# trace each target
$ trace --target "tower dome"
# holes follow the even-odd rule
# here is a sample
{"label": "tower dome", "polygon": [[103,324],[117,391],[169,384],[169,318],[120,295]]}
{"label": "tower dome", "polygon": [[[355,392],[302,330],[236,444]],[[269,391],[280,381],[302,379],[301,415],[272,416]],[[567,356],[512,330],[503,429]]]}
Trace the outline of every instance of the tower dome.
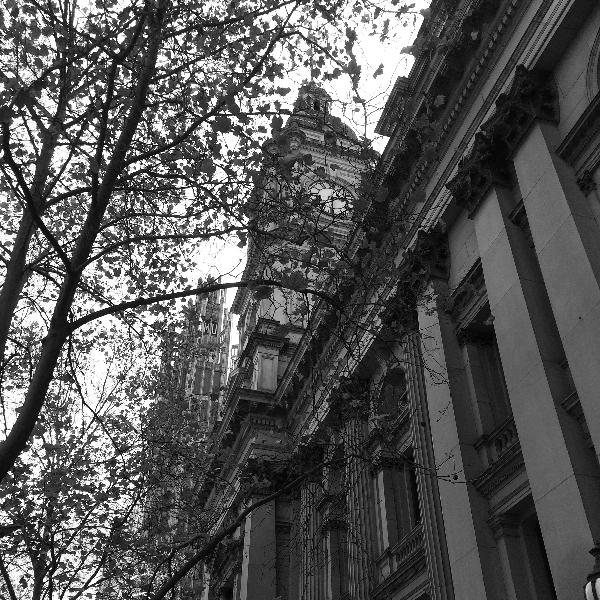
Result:
{"label": "tower dome", "polygon": [[301,127],[323,132],[327,135],[334,134],[358,142],[358,137],[351,128],[342,121],[339,117],[332,115],[330,111],[332,102],[331,96],[321,87],[313,81],[309,81],[302,84],[300,88],[294,105],[292,114],[288,122],[288,126],[296,122]]}

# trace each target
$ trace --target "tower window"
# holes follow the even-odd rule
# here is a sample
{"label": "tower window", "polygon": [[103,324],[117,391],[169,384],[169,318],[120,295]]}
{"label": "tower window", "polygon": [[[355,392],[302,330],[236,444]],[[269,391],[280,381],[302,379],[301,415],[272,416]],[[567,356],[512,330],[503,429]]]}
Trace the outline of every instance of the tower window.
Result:
{"label": "tower window", "polygon": [[314,100],[313,106],[315,111],[320,111],[320,104],[319,100]]}

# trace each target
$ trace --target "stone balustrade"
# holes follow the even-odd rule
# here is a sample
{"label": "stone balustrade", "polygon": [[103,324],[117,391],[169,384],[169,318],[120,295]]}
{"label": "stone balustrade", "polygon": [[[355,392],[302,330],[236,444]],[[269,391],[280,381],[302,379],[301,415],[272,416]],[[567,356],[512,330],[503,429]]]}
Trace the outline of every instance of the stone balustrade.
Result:
{"label": "stone balustrade", "polygon": [[424,547],[422,524],[418,524],[395,545],[385,550],[376,561],[376,570],[378,578],[378,584],[396,572],[409,566],[415,557]]}
{"label": "stone balustrade", "polygon": [[482,435],[474,445],[480,454],[485,465],[489,467],[495,463],[512,447],[519,441],[514,421],[511,416],[488,434]]}

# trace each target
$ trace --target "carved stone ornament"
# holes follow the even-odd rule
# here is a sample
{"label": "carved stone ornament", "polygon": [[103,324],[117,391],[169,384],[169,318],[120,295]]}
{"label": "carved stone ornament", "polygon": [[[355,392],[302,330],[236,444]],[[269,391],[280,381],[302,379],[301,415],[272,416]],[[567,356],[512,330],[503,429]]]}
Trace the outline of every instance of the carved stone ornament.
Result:
{"label": "carved stone ornament", "polygon": [[554,81],[547,73],[529,70],[521,65],[516,68],[515,76],[509,91],[497,97],[495,113],[481,126],[481,131],[476,134],[472,150],[459,162],[458,171],[455,177],[446,184],[459,206],[465,207],[471,219],[475,211],[493,185],[510,186],[511,180],[508,164],[509,160],[533,124],[538,119],[557,123],[559,119],[558,97]]}
{"label": "carved stone ornament", "polygon": [[493,186],[510,186],[511,179],[506,158],[507,153],[505,148],[500,143],[494,144],[490,138],[482,132],[477,132],[471,151],[459,163],[457,175],[446,184],[459,206],[465,208],[471,218],[482,200]]}
{"label": "carved stone ornament", "polygon": [[558,95],[555,83],[551,75],[543,71],[529,70],[520,64],[516,69],[512,85],[508,91],[498,97],[494,114],[480,128],[495,142],[500,139],[507,147],[509,154],[514,152],[535,121],[539,119],[555,123],[559,122],[559,108]]}
{"label": "carved stone ornament", "polygon": [[414,292],[409,286],[402,284],[398,284],[395,292],[388,300],[385,307],[380,316],[382,323],[382,329],[381,334],[385,339],[398,338],[417,327],[416,296]]}
{"label": "carved stone ornament", "polygon": [[337,389],[333,391],[329,399],[330,414],[336,418],[342,424],[352,420],[358,420],[367,421],[370,413],[371,400],[372,393],[370,380],[354,376],[340,378]]}
{"label": "carved stone ornament", "polygon": [[284,460],[277,460],[267,457],[250,457],[240,472],[239,478],[241,482],[247,489],[253,493],[269,493],[273,490],[279,488],[287,482],[289,478],[288,462]]}
{"label": "carved stone ornament", "polygon": [[449,253],[447,237],[440,229],[434,229],[427,232],[423,230],[418,231],[416,242],[412,249],[407,254],[403,262],[412,274],[417,277],[420,292],[432,278],[446,280],[448,277],[448,263]]}
{"label": "carved stone ornament", "polygon": [[310,442],[299,445],[296,450],[292,458],[293,466],[298,468],[302,473],[317,466],[324,461],[326,447],[324,441],[310,441]]}

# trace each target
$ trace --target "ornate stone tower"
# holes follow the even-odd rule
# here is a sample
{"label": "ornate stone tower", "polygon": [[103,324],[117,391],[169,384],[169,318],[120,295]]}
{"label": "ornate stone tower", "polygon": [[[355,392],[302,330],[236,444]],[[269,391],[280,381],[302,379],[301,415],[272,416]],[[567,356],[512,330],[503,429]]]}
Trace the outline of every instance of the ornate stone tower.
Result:
{"label": "ornate stone tower", "polygon": [[300,293],[301,288],[321,288],[340,265],[353,223],[355,199],[368,156],[364,145],[350,128],[331,112],[332,99],[325,90],[310,82],[301,87],[292,112],[283,128],[273,131],[273,137],[263,145],[265,157],[263,172],[250,201],[254,230],[249,245],[244,279],[274,279],[283,282],[286,289],[272,289],[264,296],[251,289],[239,289],[231,310],[239,315],[239,361],[247,371],[250,360],[253,365],[250,383],[253,389],[275,390],[283,368],[287,363],[273,347],[251,350],[247,342],[260,331],[274,332],[274,328],[285,327],[289,344],[295,344],[307,325],[307,315],[314,300]]}
{"label": "ornate stone tower", "polygon": [[[287,464],[292,441],[289,408],[282,397],[288,388],[301,352],[299,341],[311,331],[315,302],[303,288],[335,290],[334,278],[355,227],[354,210],[362,171],[367,167],[364,146],[353,132],[331,113],[331,99],[325,91],[312,83],[303,85],[288,121],[264,145],[264,167],[249,204],[251,219],[251,232],[244,280],[268,279],[281,282],[283,287],[259,285],[239,289],[231,310],[239,314],[239,346],[236,364],[228,382],[222,420],[214,431],[211,452],[225,457],[219,468],[219,481],[229,482],[225,489],[208,482],[209,505],[219,508],[223,524],[231,523],[245,499],[246,481],[252,477],[252,469],[266,457]],[[246,600],[293,598],[302,584],[298,578],[300,561],[306,558],[297,546],[305,532],[298,530],[298,522],[307,515],[299,512],[299,499],[287,493],[250,514],[230,541],[220,547],[209,569],[207,597]],[[227,490],[226,497],[221,495],[220,489]]]}

